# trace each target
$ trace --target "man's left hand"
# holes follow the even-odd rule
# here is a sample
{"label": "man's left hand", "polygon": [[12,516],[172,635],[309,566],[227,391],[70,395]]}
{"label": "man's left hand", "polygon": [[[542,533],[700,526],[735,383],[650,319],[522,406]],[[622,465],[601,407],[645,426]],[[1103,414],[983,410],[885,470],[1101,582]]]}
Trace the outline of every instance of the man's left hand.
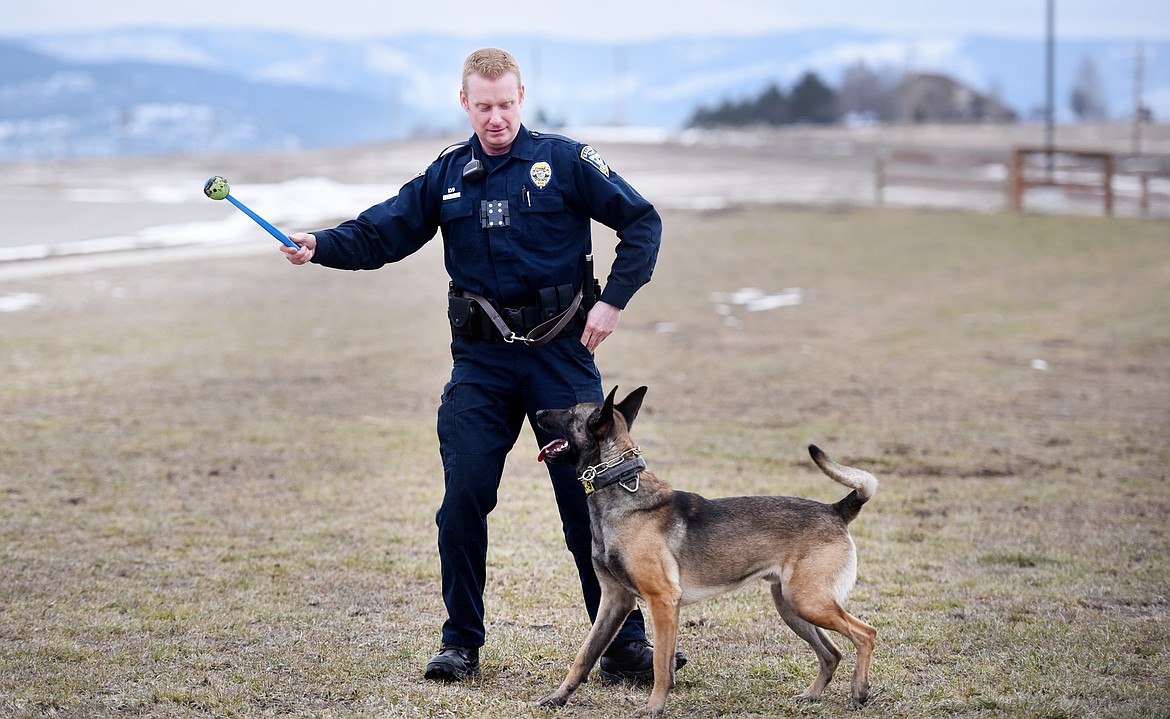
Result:
{"label": "man's left hand", "polygon": [[620,317],[621,309],[604,302],[598,301],[588,314],[585,328],[581,338],[582,344],[588,349],[590,353],[594,353],[599,345],[616,330]]}

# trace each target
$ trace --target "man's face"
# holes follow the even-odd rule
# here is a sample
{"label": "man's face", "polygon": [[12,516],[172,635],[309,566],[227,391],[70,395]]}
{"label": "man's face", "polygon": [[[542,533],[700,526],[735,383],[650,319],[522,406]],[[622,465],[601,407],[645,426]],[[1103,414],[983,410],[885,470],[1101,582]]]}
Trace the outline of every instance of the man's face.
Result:
{"label": "man's face", "polygon": [[460,89],[460,103],[468,113],[474,133],[478,136],[486,154],[493,156],[507,154],[520,128],[520,113],[525,91],[514,73],[509,72],[492,81],[474,73],[467,78],[466,90]]}

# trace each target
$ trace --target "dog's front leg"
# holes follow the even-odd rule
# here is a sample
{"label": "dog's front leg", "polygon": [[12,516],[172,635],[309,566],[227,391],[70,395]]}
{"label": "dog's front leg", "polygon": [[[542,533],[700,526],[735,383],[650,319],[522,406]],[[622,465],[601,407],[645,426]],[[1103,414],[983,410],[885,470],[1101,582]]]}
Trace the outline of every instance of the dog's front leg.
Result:
{"label": "dog's front leg", "polygon": [[596,619],[584,643],[577,654],[568,674],[558,689],[553,693],[536,702],[536,706],[553,708],[564,706],[573,692],[587,680],[588,675],[619,631],[623,622],[636,606],[636,599],[634,595],[613,582],[607,582],[599,571],[599,578],[602,584],[602,593]]}
{"label": "dog's front leg", "polygon": [[647,704],[634,712],[634,716],[659,716],[665,709],[668,694],[674,683],[675,659],[681,592],[676,590],[648,597],[647,601],[651,614],[654,632],[654,685]]}

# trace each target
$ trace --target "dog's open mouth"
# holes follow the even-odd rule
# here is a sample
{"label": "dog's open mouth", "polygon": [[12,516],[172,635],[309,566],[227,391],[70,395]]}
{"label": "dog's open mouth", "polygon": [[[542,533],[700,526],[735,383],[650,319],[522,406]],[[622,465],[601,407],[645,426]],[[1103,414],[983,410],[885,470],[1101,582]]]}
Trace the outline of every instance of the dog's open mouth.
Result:
{"label": "dog's open mouth", "polygon": [[570,443],[565,439],[559,438],[552,441],[541,448],[537,458],[539,462],[557,463],[563,460],[570,450]]}

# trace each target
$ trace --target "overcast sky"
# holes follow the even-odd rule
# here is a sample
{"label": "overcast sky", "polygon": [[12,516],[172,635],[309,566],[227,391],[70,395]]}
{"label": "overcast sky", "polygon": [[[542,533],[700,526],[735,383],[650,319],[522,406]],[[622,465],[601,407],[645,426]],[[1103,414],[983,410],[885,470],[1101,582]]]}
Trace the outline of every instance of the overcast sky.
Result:
{"label": "overcast sky", "polygon": [[[5,3],[0,35],[69,32],[133,26],[242,28],[292,31],[337,37],[389,36],[407,33],[431,33],[481,37],[501,33],[528,33],[596,41],[624,41],[668,36],[757,34],[769,31],[831,26],[920,35],[985,34],[1013,37],[1044,37],[1047,0],[731,0],[577,0],[534,2],[473,2],[465,0],[209,0],[190,2],[167,0],[17,0]],[[1057,37],[1139,40],[1170,40],[1170,0],[1055,0]]]}

